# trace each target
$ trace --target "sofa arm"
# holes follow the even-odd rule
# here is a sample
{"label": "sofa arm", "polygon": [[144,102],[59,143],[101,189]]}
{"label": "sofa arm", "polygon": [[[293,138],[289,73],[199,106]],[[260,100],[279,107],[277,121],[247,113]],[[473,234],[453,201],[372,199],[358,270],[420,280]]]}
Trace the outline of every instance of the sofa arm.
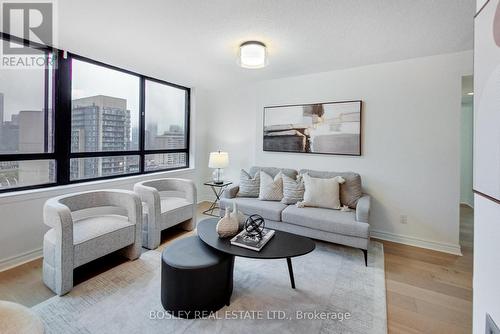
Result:
{"label": "sofa arm", "polygon": [[224,191],[221,196],[221,198],[227,198],[229,199],[234,198],[236,197],[239,190],[239,185],[229,185]]}
{"label": "sofa arm", "polygon": [[368,223],[369,221],[369,216],[371,201],[371,197],[368,195],[364,194],[360,199],[359,197],[356,207],[356,221],[361,222]]}

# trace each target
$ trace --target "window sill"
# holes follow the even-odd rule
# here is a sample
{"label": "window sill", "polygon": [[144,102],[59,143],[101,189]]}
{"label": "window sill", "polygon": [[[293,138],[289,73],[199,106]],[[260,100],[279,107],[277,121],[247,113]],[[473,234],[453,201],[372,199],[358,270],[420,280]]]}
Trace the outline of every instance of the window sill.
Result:
{"label": "window sill", "polygon": [[195,168],[191,167],[186,168],[168,171],[162,171],[151,173],[130,176],[126,176],[102,180],[89,181],[78,183],[35,189],[18,191],[6,192],[0,194],[0,205],[15,202],[37,199],[49,198],[72,192],[73,191],[84,191],[96,189],[111,188],[121,188],[142,180],[158,178],[159,177],[177,177],[195,173]]}

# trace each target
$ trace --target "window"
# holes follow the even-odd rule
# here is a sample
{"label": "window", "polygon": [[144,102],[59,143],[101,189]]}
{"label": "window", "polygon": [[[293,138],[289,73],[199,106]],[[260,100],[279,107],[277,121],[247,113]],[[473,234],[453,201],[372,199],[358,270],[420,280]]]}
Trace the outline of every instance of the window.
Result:
{"label": "window", "polygon": [[[53,102],[52,93],[54,70],[47,60],[45,67],[39,67],[27,70],[23,69],[2,69],[0,80],[0,191],[4,191],[37,185],[55,183],[56,166],[53,151]],[[49,59],[51,52],[46,48],[35,49],[42,58]],[[14,41],[10,43],[19,44]]]}
{"label": "window", "polygon": [[132,136],[133,132],[137,135],[139,126],[139,103],[140,77],[80,60],[72,59],[71,67],[72,71],[71,142],[71,152],[95,152],[118,151],[139,150],[138,136]]}
{"label": "window", "polygon": [[[183,168],[189,166],[189,109],[190,89],[72,54],[63,55],[63,51],[37,45],[42,55],[55,56],[57,62],[38,69],[1,69],[0,84],[0,192],[87,181],[92,180]],[[26,41],[0,33],[0,41],[7,40],[21,44]]]}
{"label": "window", "polygon": [[185,124],[185,114],[187,99],[187,91],[146,79],[145,99],[146,149],[156,150],[159,149],[182,149],[186,147]]}
{"label": "window", "polygon": [[140,170],[139,166],[140,162],[139,156],[112,156],[108,157],[80,158],[71,159],[70,168],[71,168],[70,179],[75,180],[91,179],[95,178],[138,173]]}

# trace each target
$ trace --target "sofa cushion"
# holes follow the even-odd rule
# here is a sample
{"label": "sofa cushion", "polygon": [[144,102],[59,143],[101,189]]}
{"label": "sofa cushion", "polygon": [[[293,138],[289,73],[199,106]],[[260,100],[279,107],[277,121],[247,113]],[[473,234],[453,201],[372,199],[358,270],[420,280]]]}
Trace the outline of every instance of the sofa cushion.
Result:
{"label": "sofa cushion", "polygon": [[193,203],[192,203],[184,198],[178,197],[161,197],[160,200],[160,209],[162,214],[171,211],[181,208],[186,207],[191,207]]}
{"label": "sofa cushion", "polygon": [[266,167],[262,167],[254,166],[250,168],[249,173],[252,176],[254,176],[262,171],[268,174],[274,178],[280,171],[283,174],[294,179],[297,177],[298,173],[296,170],[287,168]]}
{"label": "sofa cushion", "polygon": [[346,212],[335,210],[319,208],[300,208],[290,205],[282,213],[282,221],[286,223],[307,227],[327,232],[356,237],[368,238],[369,234],[369,224],[355,221],[355,211]]}
{"label": "sofa cushion", "polygon": [[[73,224],[74,249],[73,266],[77,267],[100,257],[104,254],[107,254],[134,243],[135,237],[135,225],[130,223],[127,217],[118,215],[102,215],[75,220]],[[54,229],[50,229],[45,235],[44,240],[44,248],[48,253],[47,261],[50,261],[49,264],[53,265],[54,261],[54,250],[48,251],[48,248],[55,247],[56,241],[56,234]]]}
{"label": "sofa cushion", "polygon": [[340,176],[346,180],[340,187],[340,201],[342,205],[346,205],[351,208],[355,210],[357,203],[358,199],[363,195],[362,191],[362,187],[361,178],[359,174],[351,172],[337,172],[321,171],[304,169],[299,171],[299,174],[307,174],[312,177],[317,178],[333,178],[337,176]]}
{"label": "sofa cushion", "polygon": [[[161,220],[158,224],[161,231],[172,226],[176,225],[177,223],[185,221],[193,217],[193,204],[189,201],[184,198],[178,197],[161,197],[160,208],[161,206]],[[147,224],[145,227],[147,231]]]}
{"label": "sofa cushion", "polygon": [[73,242],[75,245],[118,230],[134,226],[128,219],[127,217],[118,215],[104,215],[85,218],[74,221],[73,228],[73,235],[74,239]]}
{"label": "sofa cushion", "polygon": [[281,213],[287,206],[281,202],[269,201],[261,201],[255,198],[237,198],[233,199],[221,198],[220,203],[221,209],[232,208],[233,201],[236,201],[239,210],[248,216],[253,214],[257,214],[261,216],[266,219],[277,221],[281,221]]}

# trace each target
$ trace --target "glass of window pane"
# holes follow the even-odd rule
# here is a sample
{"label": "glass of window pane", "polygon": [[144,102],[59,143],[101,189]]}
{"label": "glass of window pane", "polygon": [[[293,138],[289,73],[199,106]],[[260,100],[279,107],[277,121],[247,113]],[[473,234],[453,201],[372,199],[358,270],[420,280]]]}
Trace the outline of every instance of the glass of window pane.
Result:
{"label": "glass of window pane", "polygon": [[139,139],[139,77],[120,71],[79,60],[72,59],[72,93],[71,152],[96,152],[137,150]]}
{"label": "glass of window pane", "polygon": [[181,149],[186,148],[186,133],[185,129],[187,92],[186,90],[149,80],[146,80],[145,85],[145,147],[147,150],[166,149]]}
{"label": "glass of window pane", "polygon": [[139,172],[139,156],[132,155],[134,156],[116,156],[102,157],[80,158],[76,158],[70,159],[70,181],[104,177],[109,176],[130,174]]}
{"label": "glass of window pane", "polygon": [[53,121],[51,88],[52,82],[52,67],[47,71],[42,67],[35,67],[28,69],[3,69],[0,78],[0,154],[47,153],[53,152]]}
{"label": "glass of window pane", "polygon": [[165,154],[151,154],[145,155],[145,170],[148,171],[162,170],[169,169],[187,167],[187,153],[167,153]]}
{"label": "glass of window pane", "polygon": [[54,160],[23,160],[19,161],[6,161],[0,162],[0,190],[29,186],[51,183],[55,183],[55,176],[56,172],[55,165],[56,165]]}

